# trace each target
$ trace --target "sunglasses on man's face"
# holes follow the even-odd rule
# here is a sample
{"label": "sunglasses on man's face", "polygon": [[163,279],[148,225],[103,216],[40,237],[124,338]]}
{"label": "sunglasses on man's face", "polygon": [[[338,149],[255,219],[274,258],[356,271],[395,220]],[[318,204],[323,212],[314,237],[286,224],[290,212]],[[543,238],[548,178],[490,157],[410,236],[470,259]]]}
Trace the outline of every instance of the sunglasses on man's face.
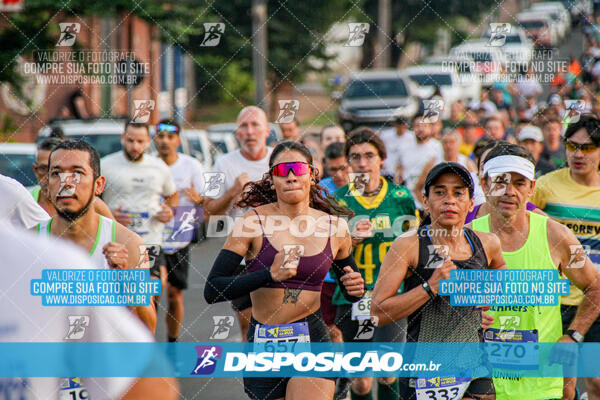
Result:
{"label": "sunglasses on man's face", "polygon": [[565,146],[567,151],[571,152],[575,152],[580,149],[582,153],[587,154],[594,152],[598,147],[594,144],[592,143],[588,143],[580,144],[570,141],[566,141]]}
{"label": "sunglasses on man's face", "polygon": [[157,132],[162,132],[177,133],[179,132],[179,128],[175,125],[162,123],[159,123],[156,128]]}
{"label": "sunglasses on man's face", "polygon": [[299,176],[309,174],[311,169],[309,164],[304,162],[287,162],[283,163],[280,163],[273,166],[271,172],[273,176],[283,177],[287,177],[289,175],[290,171],[294,173],[295,176]]}

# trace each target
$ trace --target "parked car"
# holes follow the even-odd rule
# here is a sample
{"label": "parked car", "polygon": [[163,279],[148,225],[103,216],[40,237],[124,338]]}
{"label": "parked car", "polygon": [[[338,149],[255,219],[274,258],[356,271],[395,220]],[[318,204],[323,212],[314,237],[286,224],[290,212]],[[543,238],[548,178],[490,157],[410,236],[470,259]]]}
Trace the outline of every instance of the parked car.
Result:
{"label": "parked car", "polygon": [[30,187],[38,184],[38,183],[33,171],[32,165],[35,161],[36,145],[32,143],[0,143],[0,174],[10,177],[17,180],[26,187]]}
{"label": "parked car", "polygon": [[[51,132],[51,128],[56,126],[62,129],[66,137],[74,139],[82,139],[93,145],[100,154],[101,157],[121,150],[121,143],[120,136],[124,131],[125,119],[93,119],[89,120],[66,120],[56,121],[42,128],[38,133],[38,142],[44,138],[48,137]],[[154,131],[154,127],[150,125],[150,134],[153,135]]]}
{"label": "parked car", "polygon": [[456,71],[450,68],[445,68],[440,65],[417,65],[403,69],[402,73],[409,77],[417,85],[420,98],[429,98],[434,94],[436,87],[440,88],[441,95],[444,102],[444,107],[440,116],[445,119],[450,116],[450,105],[459,100],[468,100],[464,94],[462,86],[460,84],[460,79]]}
{"label": "parked car", "polygon": [[412,118],[417,112],[419,108],[419,103],[416,85],[398,70],[381,70],[375,71],[360,72],[351,77],[342,95],[338,111],[340,123],[347,132],[360,124],[373,125],[381,125],[392,122],[398,117]]}
{"label": "parked car", "polygon": [[[211,136],[211,134],[216,133],[224,133],[229,134],[237,141],[235,137],[235,131],[237,127],[237,123],[223,123],[219,124],[215,124],[208,127],[207,130],[210,138],[212,142],[216,144],[213,139],[220,141],[218,136]],[[267,139],[267,145],[272,145],[282,139],[281,129],[278,124],[274,123],[269,123],[270,129],[269,137]],[[226,153],[231,151],[231,146],[227,151],[223,151]],[[239,147],[238,144],[234,149]],[[225,145],[230,147],[230,144]]]}
{"label": "parked car", "polygon": [[569,32],[571,27],[571,17],[569,12],[565,6],[561,2],[555,1],[548,2],[543,2],[533,3],[531,7],[531,12],[541,12],[550,15],[555,23],[559,33],[561,39],[565,38]]}
{"label": "parked car", "polygon": [[552,18],[548,15],[543,14],[539,12],[526,12],[517,14],[516,18],[520,27],[524,29],[528,37],[532,39],[536,47],[553,47],[557,45],[559,41],[557,29],[554,24]]}
{"label": "parked car", "polygon": [[[523,68],[527,67],[532,60],[534,49],[534,44],[532,40],[528,38],[525,30],[517,26],[512,26],[511,33],[506,35],[504,44],[500,47],[505,54],[509,62],[518,67]],[[489,31],[482,36],[489,41],[492,32]]]}
{"label": "parked car", "polygon": [[451,49],[450,54],[456,57],[467,57],[473,60],[474,64],[474,73],[478,74],[482,84],[482,86],[489,87],[495,82],[501,79],[502,73],[501,69],[508,61],[506,56],[500,48],[487,45],[487,40],[469,40]]}
{"label": "parked car", "polygon": [[475,64],[474,60],[468,57],[455,57],[448,55],[443,56],[434,56],[430,57],[425,60],[426,64],[433,65],[438,65],[445,69],[451,69],[456,70],[463,93],[464,98],[470,101],[477,100],[480,98],[481,86],[481,81],[478,74],[474,73],[475,68]]}

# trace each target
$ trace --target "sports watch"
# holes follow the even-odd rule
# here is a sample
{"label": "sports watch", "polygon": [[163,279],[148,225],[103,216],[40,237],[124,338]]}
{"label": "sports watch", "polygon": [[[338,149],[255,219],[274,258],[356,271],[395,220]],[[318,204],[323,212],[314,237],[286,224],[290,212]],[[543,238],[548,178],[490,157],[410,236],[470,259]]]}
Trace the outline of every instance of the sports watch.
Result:
{"label": "sports watch", "polygon": [[566,332],[575,342],[579,343],[583,342],[584,338],[584,335],[583,335],[579,332],[576,330],[570,329]]}

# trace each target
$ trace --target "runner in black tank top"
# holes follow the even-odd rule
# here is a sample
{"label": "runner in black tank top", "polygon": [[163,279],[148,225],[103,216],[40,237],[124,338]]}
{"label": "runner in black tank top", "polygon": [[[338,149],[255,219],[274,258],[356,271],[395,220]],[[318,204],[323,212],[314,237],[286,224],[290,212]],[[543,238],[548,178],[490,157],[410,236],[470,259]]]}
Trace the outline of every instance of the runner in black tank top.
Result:
{"label": "runner in black tank top", "polygon": [[[455,307],[450,305],[450,298],[438,296],[439,280],[450,278],[451,269],[469,269],[506,268],[497,236],[474,231],[463,227],[466,214],[473,208],[473,182],[469,173],[462,165],[450,161],[439,164],[432,169],[426,178],[424,205],[429,216],[416,231],[409,232],[396,239],[386,255],[379,274],[386,279],[378,279],[373,292],[371,308],[371,315],[377,317],[381,326],[408,317],[407,342],[461,342],[470,343],[483,341],[480,333],[482,326],[482,310],[474,307]],[[496,398],[491,378],[464,379],[459,382],[458,377],[455,383],[431,391],[413,384],[415,380],[404,379],[404,390],[401,399],[413,399],[416,394],[423,398],[436,390],[440,390],[440,398],[449,393],[456,399],[490,400]],[[451,363],[457,370],[457,376],[479,361],[470,352],[457,352],[450,361],[440,360],[441,355],[433,354],[431,359],[435,362]],[[405,288],[401,295],[396,294],[398,288],[404,282]],[[470,377],[486,376],[472,371]]]}
{"label": "runner in black tank top", "polygon": [[[480,335],[481,329],[481,310],[474,307],[454,307],[450,305],[449,297],[437,296],[408,316],[408,323],[407,342],[478,342],[483,340]],[[442,260],[438,261],[430,256],[429,246],[433,245],[429,232],[430,225],[418,227],[419,249],[419,261],[416,268],[409,267],[413,274],[405,279],[405,290],[408,291],[421,285],[431,278],[435,270],[431,265],[437,262],[441,265]],[[476,234],[469,228],[463,228],[464,235],[470,245],[473,254],[470,258],[463,260],[452,260],[458,269],[487,269],[489,264],[482,242]],[[453,329],[445,329],[450,326]]]}

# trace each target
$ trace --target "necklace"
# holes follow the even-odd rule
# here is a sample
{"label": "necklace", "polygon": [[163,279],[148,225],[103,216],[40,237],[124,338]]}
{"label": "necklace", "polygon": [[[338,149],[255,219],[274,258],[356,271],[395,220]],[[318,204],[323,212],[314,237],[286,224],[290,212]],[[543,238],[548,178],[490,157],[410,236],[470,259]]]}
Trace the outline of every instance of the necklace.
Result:
{"label": "necklace", "polygon": [[374,196],[378,194],[382,188],[383,184],[383,182],[380,178],[380,182],[378,187],[375,191],[371,192],[363,192],[363,195],[366,196]]}

